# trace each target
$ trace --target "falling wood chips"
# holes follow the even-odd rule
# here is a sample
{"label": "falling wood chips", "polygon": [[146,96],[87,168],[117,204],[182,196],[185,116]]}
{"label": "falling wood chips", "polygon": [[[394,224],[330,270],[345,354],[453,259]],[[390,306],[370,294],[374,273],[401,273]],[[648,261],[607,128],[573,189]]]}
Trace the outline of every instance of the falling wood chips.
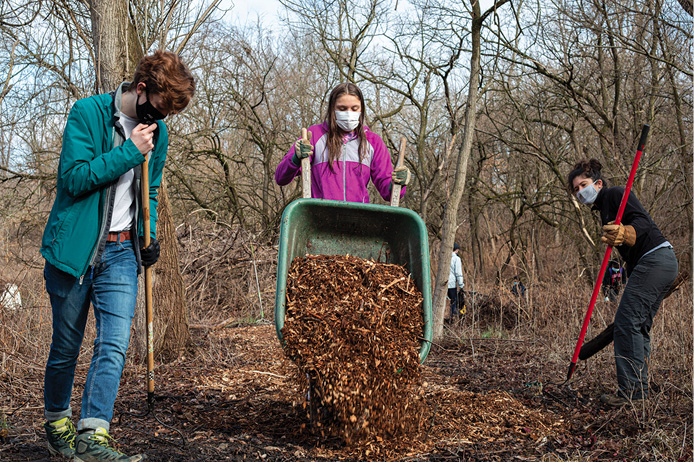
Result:
{"label": "falling wood chips", "polygon": [[423,392],[418,353],[423,333],[422,296],[410,276],[401,266],[381,263],[349,256],[307,255],[292,262],[288,275],[285,325],[282,330],[286,345],[285,352],[299,367],[300,377],[308,377],[313,395],[308,405],[316,411],[312,422],[323,436],[339,436],[350,442],[374,437],[379,439],[406,434],[416,429],[420,422]]}

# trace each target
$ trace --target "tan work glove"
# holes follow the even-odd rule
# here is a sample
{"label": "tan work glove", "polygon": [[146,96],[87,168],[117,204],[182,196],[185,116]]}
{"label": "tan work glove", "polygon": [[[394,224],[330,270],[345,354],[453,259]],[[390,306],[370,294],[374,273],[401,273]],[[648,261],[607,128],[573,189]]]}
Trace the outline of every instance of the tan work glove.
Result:
{"label": "tan work glove", "polygon": [[615,224],[611,222],[603,226],[603,235],[600,240],[612,246],[618,246],[625,244],[628,246],[634,246],[636,239],[636,233],[634,227],[630,225]]}

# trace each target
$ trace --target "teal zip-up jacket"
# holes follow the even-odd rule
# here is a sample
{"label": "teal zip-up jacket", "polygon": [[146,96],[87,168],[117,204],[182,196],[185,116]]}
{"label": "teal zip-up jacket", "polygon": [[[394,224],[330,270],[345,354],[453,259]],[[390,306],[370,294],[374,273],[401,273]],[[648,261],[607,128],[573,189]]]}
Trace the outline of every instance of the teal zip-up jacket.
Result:
{"label": "teal zip-up jacket", "polygon": [[[122,92],[130,85],[125,81],[114,93],[98,95],[79,100],[72,106],[63,134],[63,144],[58,168],[56,197],[43,235],[41,253],[48,262],[60,270],[79,278],[83,277],[91,266],[99,262],[105,246],[113,211],[116,186],[119,177],[130,169],[135,168],[134,180],[136,211],[132,229],[139,231],[132,237],[140,273],[140,239],[143,234],[140,184],[143,156],[130,139],[124,141],[125,136],[119,121]],[[167,152],[168,138],[166,127],[162,121],[157,121],[158,128],[155,132],[154,147],[149,159],[151,236],[156,238],[157,196]]]}

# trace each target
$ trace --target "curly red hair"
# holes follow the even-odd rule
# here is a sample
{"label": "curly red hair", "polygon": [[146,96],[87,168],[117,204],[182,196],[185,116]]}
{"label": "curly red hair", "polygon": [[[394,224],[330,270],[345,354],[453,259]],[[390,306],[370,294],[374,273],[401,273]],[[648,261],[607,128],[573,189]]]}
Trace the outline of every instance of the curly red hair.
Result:
{"label": "curly red hair", "polygon": [[148,91],[159,95],[162,99],[168,113],[174,114],[182,111],[189,103],[195,91],[195,81],[193,75],[177,54],[171,52],[159,50],[141,59],[138,64],[128,91],[135,89],[140,82],[145,83]]}

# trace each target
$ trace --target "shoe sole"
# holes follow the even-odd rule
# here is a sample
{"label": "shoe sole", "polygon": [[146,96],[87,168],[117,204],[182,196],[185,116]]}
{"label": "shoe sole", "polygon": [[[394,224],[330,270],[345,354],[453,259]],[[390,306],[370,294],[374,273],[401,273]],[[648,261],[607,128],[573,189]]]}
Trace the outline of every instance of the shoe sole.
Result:
{"label": "shoe sole", "polygon": [[[85,460],[80,458],[76,455],[73,457],[73,461],[76,462],[89,462]],[[138,459],[139,462],[147,460],[145,455],[140,455],[140,459]],[[130,456],[131,458],[137,456]]]}
{"label": "shoe sole", "polygon": [[69,460],[74,460],[74,455],[70,456],[64,454],[58,451],[51,446],[48,442],[47,445],[50,455],[54,457],[60,457]]}

